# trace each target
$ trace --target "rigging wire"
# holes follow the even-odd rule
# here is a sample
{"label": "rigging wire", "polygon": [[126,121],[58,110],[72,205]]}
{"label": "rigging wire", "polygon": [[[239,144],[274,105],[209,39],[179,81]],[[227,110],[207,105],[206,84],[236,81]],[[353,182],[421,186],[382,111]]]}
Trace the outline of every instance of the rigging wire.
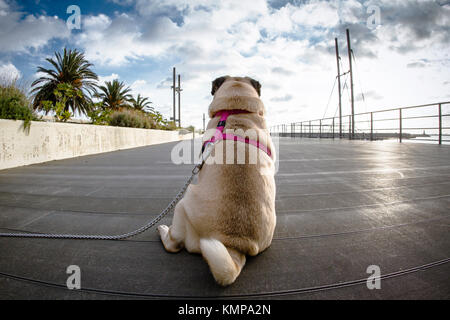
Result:
{"label": "rigging wire", "polygon": [[322,118],[324,119],[328,110],[331,100],[332,96],[333,95],[336,84],[338,78],[336,77],[334,82],[333,87],[330,94],[326,108],[325,112]]}
{"label": "rigging wire", "polygon": [[[360,76],[357,77],[360,91],[361,94],[364,107],[364,111],[366,119],[367,120],[369,120],[369,115],[367,112],[368,109],[362,84]],[[356,61],[356,57],[354,52],[352,49],[351,52],[356,70],[358,75],[361,75],[361,74],[359,71],[358,65]]]}
{"label": "rigging wire", "polygon": [[[364,103],[365,108],[365,112],[367,112],[367,104],[365,99],[365,95],[363,89],[360,77],[356,77],[358,78],[359,87],[362,98],[362,100]],[[351,51],[355,67],[356,70],[359,76],[361,73],[359,71],[358,65],[356,61],[356,57],[353,50]]]}
{"label": "rigging wire", "polygon": [[[348,76],[349,78],[349,72],[346,72],[340,75],[341,76],[345,76],[345,80],[343,86],[341,86],[341,98],[343,95],[344,91],[347,86]],[[344,69],[341,58],[340,60],[339,58],[340,70],[344,70]],[[337,105],[336,110],[334,116],[335,117],[336,117],[339,110],[339,105]],[[338,120],[341,121],[342,119]],[[350,97],[349,100],[350,102]],[[342,106],[343,108],[343,103]]]}

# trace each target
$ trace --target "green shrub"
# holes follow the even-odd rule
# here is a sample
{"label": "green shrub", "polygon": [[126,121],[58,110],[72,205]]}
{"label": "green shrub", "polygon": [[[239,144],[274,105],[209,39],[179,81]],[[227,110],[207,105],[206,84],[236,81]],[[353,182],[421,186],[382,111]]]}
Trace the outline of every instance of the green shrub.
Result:
{"label": "green shrub", "polygon": [[110,109],[103,109],[102,106],[102,102],[98,103],[92,104],[91,109],[92,110],[88,112],[88,115],[94,125],[108,125],[111,115],[113,111]]}
{"label": "green shrub", "polygon": [[113,112],[109,117],[108,124],[112,126],[127,127],[136,128],[153,129],[157,128],[157,124],[151,116],[141,111],[129,109],[124,109],[122,110]]}
{"label": "green shrub", "polygon": [[158,127],[158,129],[163,130],[171,131],[179,129],[176,124],[172,121],[163,121]]}
{"label": "green shrub", "polygon": [[62,122],[67,122],[73,115],[69,110],[68,101],[73,101],[73,99],[83,98],[83,95],[81,91],[77,90],[70,84],[65,83],[57,84],[57,88],[53,92],[56,99],[56,102],[46,100],[40,102],[40,108],[44,110],[46,114],[52,111],[54,112],[56,120]]}
{"label": "green shrub", "polygon": [[15,81],[11,81],[10,83],[0,83],[0,118],[4,119],[19,120],[24,120],[24,128],[27,129],[30,127],[31,121],[37,119],[30,107],[30,103],[26,95],[23,90],[17,87]]}

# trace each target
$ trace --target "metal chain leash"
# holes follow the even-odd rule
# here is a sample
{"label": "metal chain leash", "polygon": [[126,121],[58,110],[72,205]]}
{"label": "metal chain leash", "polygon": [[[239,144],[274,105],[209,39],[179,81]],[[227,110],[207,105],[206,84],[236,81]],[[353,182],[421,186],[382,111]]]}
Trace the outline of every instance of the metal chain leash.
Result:
{"label": "metal chain leash", "polygon": [[154,219],[140,228],[130,232],[124,234],[118,235],[88,235],[66,234],[51,234],[29,233],[0,233],[0,237],[32,238],[66,239],[95,240],[122,240],[130,238],[142,233],[154,226],[157,223],[165,216],[174,209],[176,205],[181,199],[189,186],[192,182],[194,178],[200,171],[207,157],[203,157],[202,163],[198,165],[193,169],[191,177],[187,180],[185,184],[175,197],[165,209]]}

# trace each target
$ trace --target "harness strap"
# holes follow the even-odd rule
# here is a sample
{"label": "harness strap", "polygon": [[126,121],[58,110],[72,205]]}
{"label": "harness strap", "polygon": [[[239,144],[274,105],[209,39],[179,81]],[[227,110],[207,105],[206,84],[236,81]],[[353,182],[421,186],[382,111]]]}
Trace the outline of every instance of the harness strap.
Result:
{"label": "harness strap", "polygon": [[231,115],[234,114],[248,113],[247,111],[241,110],[224,110],[219,112],[215,114],[221,116],[215,132],[214,136],[210,139],[204,142],[202,149],[202,154],[205,149],[207,144],[216,142],[222,140],[230,140],[242,142],[252,145],[260,149],[266,153],[271,157],[271,152],[270,148],[269,148],[258,141],[253,140],[246,137],[246,138],[232,134],[227,133],[223,133],[226,123],[227,118]]}

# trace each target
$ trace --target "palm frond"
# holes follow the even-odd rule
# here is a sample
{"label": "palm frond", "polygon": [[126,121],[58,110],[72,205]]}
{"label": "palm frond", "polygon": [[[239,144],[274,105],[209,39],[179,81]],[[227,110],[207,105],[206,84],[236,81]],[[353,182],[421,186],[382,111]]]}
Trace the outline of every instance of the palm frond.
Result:
{"label": "palm frond", "polygon": [[104,86],[98,86],[99,91],[96,96],[102,100],[104,108],[107,108],[115,110],[126,107],[129,107],[132,100],[131,92],[131,88],[126,87],[124,83],[117,80],[110,81],[106,82]]}
{"label": "palm frond", "polygon": [[33,82],[31,91],[34,95],[33,106],[36,109],[41,109],[41,102],[46,100],[56,102],[56,98],[53,92],[58,86],[58,84],[69,84],[75,88],[80,93],[67,101],[66,109],[83,113],[89,111],[92,101],[90,97],[96,93],[97,85],[98,75],[90,69],[94,66],[86,60],[83,53],[76,50],[68,50],[65,48],[62,54],[56,51],[53,58],[47,58],[46,61],[53,67],[49,69],[42,67],[37,67],[37,72],[44,74]]}

